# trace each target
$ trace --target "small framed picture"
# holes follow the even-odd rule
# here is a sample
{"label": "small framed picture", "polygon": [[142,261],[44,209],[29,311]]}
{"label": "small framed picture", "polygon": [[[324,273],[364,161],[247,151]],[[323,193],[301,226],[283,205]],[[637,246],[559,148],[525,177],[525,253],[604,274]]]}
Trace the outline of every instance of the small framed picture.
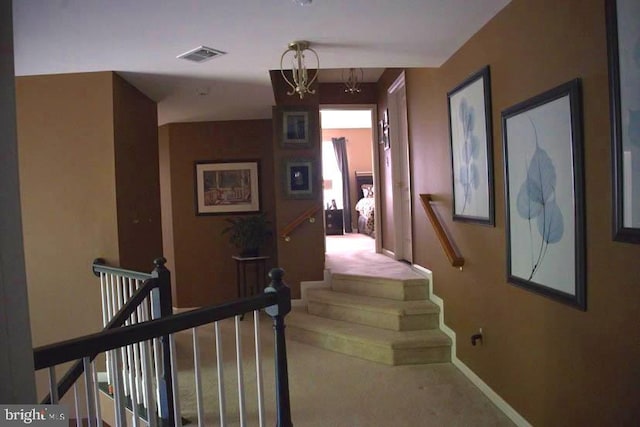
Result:
{"label": "small framed picture", "polygon": [[285,162],[285,168],[284,173],[285,181],[284,190],[286,198],[297,199],[312,199],[315,195],[315,190],[314,186],[315,176],[313,161],[312,159],[290,159]]}
{"label": "small framed picture", "polygon": [[196,215],[236,214],[256,212],[260,210],[258,177],[259,173],[259,161],[243,161],[241,162],[197,162],[195,166],[196,198]]}
{"label": "small framed picture", "polygon": [[389,150],[390,148],[390,142],[389,121],[389,112],[387,108],[384,113],[383,124],[383,131],[382,135],[384,148],[385,150]]}
{"label": "small framed picture", "polygon": [[276,131],[282,147],[287,148],[307,148],[312,147],[314,142],[317,138],[319,132],[316,128],[318,122],[317,118],[318,112],[309,108],[301,107],[287,107],[283,108],[276,108],[276,119],[277,127]]}

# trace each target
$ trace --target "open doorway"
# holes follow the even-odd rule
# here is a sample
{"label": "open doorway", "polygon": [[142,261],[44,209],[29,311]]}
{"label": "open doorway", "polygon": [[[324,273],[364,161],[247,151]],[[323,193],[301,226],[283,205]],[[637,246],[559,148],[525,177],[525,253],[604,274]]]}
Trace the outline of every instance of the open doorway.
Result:
{"label": "open doorway", "polygon": [[373,149],[377,140],[375,124],[375,106],[369,104],[363,106],[351,106],[321,107],[322,148],[323,198],[326,242],[327,254],[333,250],[346,251],[358,251],[367,250],[373,252],[379,252],[376,242],[377,219],[375,215],[376,208],[375,185],[377,150]]}

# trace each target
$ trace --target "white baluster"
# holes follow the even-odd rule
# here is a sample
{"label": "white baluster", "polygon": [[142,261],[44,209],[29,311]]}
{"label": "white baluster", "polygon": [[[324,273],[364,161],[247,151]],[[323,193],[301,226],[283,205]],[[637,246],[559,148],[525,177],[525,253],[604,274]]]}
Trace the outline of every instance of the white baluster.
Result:
{"label": "white baluster", "polygon": [[264,391],[262,369],[261,351],[260,328],[260,321],[259,317],[260,311],[256,309],[253,313],[254,317],[254,328],[255,350],[256,369],[257,391],[259,421],[259,427],[265,427],[265,419],[264,398],[263,393]]}
{"label": "white baluster", "polygon": [[124,392],[123,383],[124,381],[122,373],[122,366],[120,366],[122,359],[117,354],[120,350],[113,350],[114,354],[111,356],[114,364],[113,368],[114,376],[114,415],[116,426],[114,427],[126,427],[126,413],[125,406],[126,398]]}
{"label": "white baluster", "polygon": [[242,346],[240,328],[241,315],[237,315],[235,318],[236,356],[237,368],[238,390],[239,409],[240,421],[240,427],[245,427],[246,423],[245,406],[244,379],[243,373],[242,352]]}
{"label": "white baluster", "polygon": [[56,377],[55,366],[51,366],[53,367],[49,367],[49,378],[50,390],[51,404],[57,404],[59,400],[58,391],[57,381]]}
{"label": "white baluster", "polygon": [[94,388],[95,405],[96,411],[96,420],[99,420],[98,425],[102,426],[101,420],[102,420],[101,412],[100,395],[99,382],[95,359],[91,364]]}
{"label": "white baluster", "polygon": [[198,420],[198,427],[204,427],[204,409],[202,391],[201,376],[200,361],[199,340],[197,334],[197,327],[192,329],[193,342],[194,364],[194,372],[196,395],[197,410]]}
{"label": "white baluster", "polygon": [[[103,314],[103,326],[104,328],[111,319],[110,315],[111,311],[111,290],[109,278],[106,273],[100,273],[100,277],[101,285],[104,285],[104,291]],[[110,359],[111,355],[110,352],[106,352],[106,362],[107,384],[111,384]]]}
{"label": "white baluster", "polygon": [[95,406],[95,402],[93,378],[91,366],[91,359],[88,355],[83,358],[84,374],[86,394],[87,411],[88,425],[90,427],[97,427]]}
{"label": "white baluster", "polygon": [[150,427],[157,427],[157,421],[155,397],[152,387],[153,387],[152,372],[153,364],[151,360],[151,345],[149,341],[142,343],[142,354],[141,358],[143,378],[143,389],[144,405],[147,411],[147,419]]}
{"label": "white baluster", "polygon": [[79,400],[77,386],[77,381],[73,383],[74,397],[74,403],[75,411],[76,423],[76,427],[82,427],[81,415],[80,413]]}
{"label": "white baluster", "polygon": [[219,322],[215,321],[214,325],[215,331],[216,353],[217,372],[218,382],[218,395],[219,405],[220,427],[226,427],[226,402],[224,386],[224,369],[223,350]]}
{"label": "white baluster", "polygon": [[175,339],[172,333],[169,337],[170,354],[171,374],[173,397],[174,417],[175,427],[182,427],[181,411],[179,397],[178,369],[175,346]]}

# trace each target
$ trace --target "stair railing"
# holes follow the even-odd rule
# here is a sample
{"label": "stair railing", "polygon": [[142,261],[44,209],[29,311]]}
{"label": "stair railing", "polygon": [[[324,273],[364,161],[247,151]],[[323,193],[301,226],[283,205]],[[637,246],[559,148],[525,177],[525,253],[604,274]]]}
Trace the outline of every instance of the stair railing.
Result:
{"label": "stair railing", "polygon": [[423,207],[434,229],[442,247],[452,266],[457,267],[462,267],[464,264],[464,258],[460,255],[458,250],[456,249],[441,223],[432,206],[431,207],[432,198],[432,194],[420,194],[420,199]]}
{"label": "stair railing", "polygon": [[310,223],[314,223],[316,221],[315,214],[322,209],[322,206],[313,206],[302,213],[283,228],[279,236],[288,242],[291,240],[290,234],[296,229],[306,221],[308,220]]}
{"label": "stair railing", "polygon": [[[170,344],[167,337],[155,338],[151,343],[145,342],[135,343],[117,351],[111,351],[106,354],[106,387],[116,400],[116,419],[125,420],[125,401],[130,401],[134,420],[139,420],[141,407],[146,412],[157,412],[160,419],[168,421],[173,413],[172,389],[171,385]],[[103,331],[162,317],[172,313],[170,282],[170,275],[165,266],[166,260],[162,258],[154,259],[155,269],[150,273],[136,272],[106,265],[103,259],[97,258],[92,265],[93,273],[100,278],[102,311]],[[99,377],[94,361],[98,354],[93,354],[86,360],[77,360],[62,378],[41,403],[45,404],[56,403],[74,386],[74,399],[77,407],[77,381],[84,372],[86,391],[91,393],[95,403],[88,405],[88,409],[95,409],[97,413],[87,413],[92,418],[101,419],[99,400]],[[53,368],[50,372],[50,384],[56,384]],[[148,421],[150,427],[158,425],[154,417]],[[121,375],[115,375],[116,369],[122,369]]]}
{"label": "stair railing", "polygon": [[[143,425],[141,420],[150,426],[182,426],[182,420],[178,395],[178,382],[174,333],[192,328],[198,425],[204,425],[204,416],[197,330],[198,326],[213,323],[215,330],[220,425],[225,426],[227,422],[220,330],[218,321],[235,316],[240,421],[245,426],[244,389],[244,376],[242,372],[242,352],[239,328],[241,315],[253,310],[256,347],[256,376],[260,427],[265,425],[259,332],[259,310],[264,309],[274,322],[275,339],[277,426],[291,427],[286,351],[284,336],[284,317],[291,309],[290,290],[282,281],[283,271],[275,268],[269,274],[272,280],[264,294],[226,304],[198,309],[179,314],[171,314],[114,327],[123,318],[134,319],[149,294],[162,294],[163,281],[170,293],[170,275],[164,266],[164,259],[159,259],[154,271],[132,295],[130,301],[124,305],[104,330],[98,333],[34,349],[34,362],[37,370],[49,368],[51,403],[58,403],[60,386],[55,381],[55,365],[75,360],[83,367],[86,395],[88,426],[102,425],[98,381],[94,360],[97,355],[107,352],[112,367],[110,381],[114,399],[115,427],[128,425],[124,408],[128,402],[134,413],[131,419],[133,426]],[[124,271],[103,265],[94,262],[94,269],[110,278],[107,284],[111,283],[110,275]],[[147,396],[139,413],[135,413],[137,393],[142,393],[143,387]],[[141,368],[142,381],[134,381],[127,378],[128,372],[135,371],[137,365]],[[146,353],[135,359],[135,346],[142,345],[147,348]],[[79,401],[76,394],[76,418],[80,421]],[[160,369],[160,375],[151,376],[152,365]],[[129,381],[130,395],[124,396],[124,384]],[[159,351],[149,351],[153,342],[159,342]],[[154,395],[158,396],[157,402],[166,399],[157,409],[153,402]],[[153,305],[166,305],[161,302],[157,304],[152,298],[151,307],[153,317]],[[113,291],[105,289],[103,295],[114,295]],[[145,273],[128,272],[139,274],[141,281]],[[126,352],[134,346],[133,354]],[[76,383],[72,383],[74,390],[77,394]]]}

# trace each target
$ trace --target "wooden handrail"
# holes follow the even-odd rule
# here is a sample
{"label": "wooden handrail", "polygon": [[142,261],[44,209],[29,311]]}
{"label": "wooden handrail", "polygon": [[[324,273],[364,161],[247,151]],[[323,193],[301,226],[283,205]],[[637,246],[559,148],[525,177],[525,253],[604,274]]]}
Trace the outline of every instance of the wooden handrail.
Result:
{"label": "wooden handrail", "polygon": [[280,237],[289,242],[291,232],[301,225],[304,222],[308,219],[311,223],[315,222],[314,215],[323,208],[321,205],[317,205],[308,209],[302,213],[283,228],[282,232],[280,233]]}
{"label": "wooden handrail", "polygon": [[453,267],[462,267],[464,264],[464,259],[454,247],[438,218],[431,205],[432,198],[431,194],[420,194],[420,199],[424,209],[431,223],[442,246],[444,251]]}

